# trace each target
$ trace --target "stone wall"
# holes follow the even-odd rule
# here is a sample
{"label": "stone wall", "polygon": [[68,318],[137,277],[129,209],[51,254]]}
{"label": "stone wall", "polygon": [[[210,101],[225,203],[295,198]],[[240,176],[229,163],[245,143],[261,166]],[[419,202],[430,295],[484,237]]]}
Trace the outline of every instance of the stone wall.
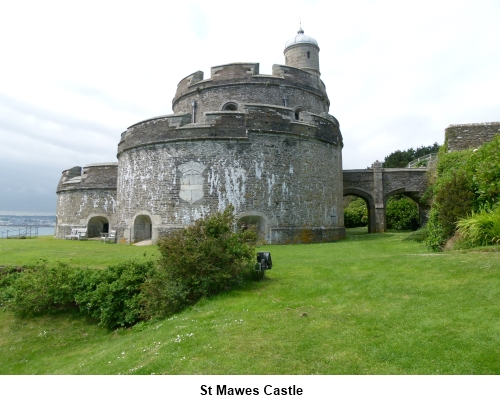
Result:
{"label": "stone wall", "polygon": [[118,164],[114,162],[88,165],[82,167],[78,166],[63,171],[57,190],[57,209],[55,236],[61,238],[70,233],[72,228],[89,228],[91,236],[97,236],[113,223],[117,204],[116,191]]}
{"label": "stone wall", "polygon": [[270,243],[330,240],[344,236],[342,194],[341,147],[332,143],[263,131],[255,133],[250,131],[246,140],[205,140],[193,142],[172,142],[128,149],[120,153],[117,196],[119,202],[116,224],[124,243],[134,239],[134,228],[137,217],[147,215],[151,219],[153,240],[172,229],[184,227],[200,217],[224,208],[229,204],[235,206],[237,218],[252,217],[264,218],[263,235]]}
{"label": "stone wall", "polygon": [[204,113],[222,110],[224,105],[231,102],[237,105],[240,112],[242,104],[251,103],[264,104],[289,107],[294,110],[299,107],[303,110],[318,114],[328,112],[329,102],[323,82],[315,75],[289,66],[273,65],[273,75],[258,75],[258,64],[240,64],[223,65],[212,68],[212,78],[206,80],[196,81],[202,76],[202,72],[197,72],[185,78],[179,83],[172,107],[175,114],[193,114],[192,102],[196,101],[195,122],[202,122]]}
{"label": "stone wall", "polygon": [[492,140],[495,134],[500,134],[500,122],[491,122],[487,123],[465,124],[455,125],[451,125],[445,129],[445,141],[448,146],[448,151],[453,152],[453,151],[478,148],[483,144]]}
{"label": "stone wall", "polygon": [[195,124],[190,123],[189,115],[174,115],[158,117],[138,123],[132,126],[124,133],[118,146],[118,157],[124,151],[136,147],[168,142],[212,140],[248,140],[247,135],[249,131],[259,132],[271,131],[290,134],[307,138],[313,138],[338,145],[342,145],[342,137],[337,119],[327,114],[318,115],[307,112],[300,113],[300,121],[295,120],[295,114],[292,108],[271,105],[251,104],[241,104],[242,112],[236,111],[222,111],[205,113],[203,122]]}
{"label": "stone wall", "polygon": [[298,68],[303,69],[309,72],[313,72],[319,74],[320,69],[319,64],[319,47],[311,43],[311,44],[300,43],[300,44],[289,46],[284,52],[286,65],[293,66]]}

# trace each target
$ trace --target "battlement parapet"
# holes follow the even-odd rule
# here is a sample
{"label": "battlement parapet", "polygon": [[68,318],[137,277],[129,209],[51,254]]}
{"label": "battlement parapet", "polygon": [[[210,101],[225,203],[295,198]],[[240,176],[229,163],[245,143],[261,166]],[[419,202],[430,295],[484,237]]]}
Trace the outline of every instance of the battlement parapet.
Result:
{"label": "battlement parapet", "polygon": [[312,74],[302,69],[281,65],[273,65],[273,75],[259,75],[259,63],[234,63],[229,64],[216,66],[211,68],[211,78],[203,80],[203,72],[199,71],[188,76],[179,82],[176,93],[172,101],[173,109],[176,114],[190,112],[192,107],[192,100],[196,101],[201,112],[216,110],[217,106],[210,102],[223,98],[227,99],[235,98],[244,103],[253,102],[264,99],[272,100],[274,104],[283,105],[282,97],[294,94],[296,99],[303,98],[296,93],[305,92],[319,101],[306,106],[312,111],[320,112],[328,109],[329,103],[324,84],[317,75]]}
{"label": "battlement parapet", "polygon": [[118,147],[118,155],[127,150],[139,147],[169,142],[179,142],[203,140],[248,140],[248,132],[261,133],[272,133],[286,135],[293,135],[322,141],[342,146],[342,136],[337,121],[326,114],[320,115],[301,111],[300,120],[296,119],[295,113],[292,108],[263,104],[249,103],[241,105],[242,111],[212,111],[204,113],[204,119],[198,123],[190,122],[190,114],[165,116],[156,119],[143,121],[128,128]]}
{"label": "battlement parapet", "polygon": [[211,79],[214,81],[233,79],[240,78],[249,78],[255,75],[259,75],[259,63],[232,63],[211,67]]}
{"label": "battlement parapet", "polygon": [[319,78],[319,76],[311,74],[311,73],[302,69],[297,68],[285,65],[274,64],[272,67],[273,76],[282,77],[299,85],[318,89],[326,93],[326,89],[324,84]]}
{"label": "battlement parapet", "polygon": [[69,190],[82,189],[112,189],[116,190],[117,184],[118,162],[105,162],[107,163],[89,164],[82,166],[76,166],[63,171],[57,188],[57,192]]}

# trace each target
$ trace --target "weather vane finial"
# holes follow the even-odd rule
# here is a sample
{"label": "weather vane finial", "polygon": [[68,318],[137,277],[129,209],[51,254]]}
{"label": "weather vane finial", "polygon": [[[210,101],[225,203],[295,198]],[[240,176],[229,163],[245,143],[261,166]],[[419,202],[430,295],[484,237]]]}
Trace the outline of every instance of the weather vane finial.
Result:
{"label": "weather vane finial", "polygon": [[299,15],[299,31],[296,32],[299,34],[303,34],[304,32],[301,26],[301,18]]}

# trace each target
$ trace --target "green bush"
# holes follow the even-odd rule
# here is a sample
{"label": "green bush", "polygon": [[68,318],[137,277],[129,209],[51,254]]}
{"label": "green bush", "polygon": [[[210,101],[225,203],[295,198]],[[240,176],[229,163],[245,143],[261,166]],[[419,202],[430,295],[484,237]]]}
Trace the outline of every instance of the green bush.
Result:
{"label": "green bush", "polygon": [[452,174],[450,179],[444,182],[436,193],[435,202],[435,208],[439,213],[439,220],[444,233],[444,237],[448,238],[452,236],[456,229],[456,224],[458,220],[465,217],[473,210],[475,201],[475,194],[473,190],[473,185],[468,175],[463,171],[457,171]]}
{"label": "green bush", "polygon": [[389,199],[386,208],[386,221],[388,229],[403,230],[415,230],[418,225],[419,215],[418,210],[418,206],[415,202],[408,198],[403,196],[403,198],[395,198],[396,196]]}
{"label": "green bush", "polygon": [[105,270],[94,269],[86,269],[77,271],[73,280],[75,301],[81,312],[99,321],[99,325],[111,328],[128,326],[137,323],[141,318],[143,300],[141,292],[141,287],[149,273],[153,271],[155,265],[153,261],[140,262],[132,260],[109,266]]}
{"label": "green bush", "polygon": [[50,266],[44,263],[35,268],[27,269],[20,273],[19,275],[10,286],[10,299],[7,306],[16,313],[22,315],[36,315],[64,310],[74,307],[74,292],[72,284],[72,278],[75,270],[62,263],[58,263],[54,266]]}
{"label": "green bush", "polygon": [[425,241],[427,247],[434,251],[440,251],[445,244],[448,238],[445,234],[443,228],[439,219],[439,214],[438,210],[433,208],[430,213],[429,219],[426,225],[428,231],[428,235]]}
{"label": "green bush", "polygon": [[492,210],[483,210],[477,213],[474,212],[470,215],[462,219],[457,222],[457,227],[459,238],[457,244],[459,248],[469,248],[496,244],[500,244],[500,205]]}
{"label": "green bush", "polygon": [[159,265],[148,277],[144,285],[143,292],[145,308],[144,315],[148,318],[158,316],[166,316],[178,311],[196,302],[203,297],[208,297],[230,289],[254,273],[256,233],[250,230],[240,233],[234,233],[234,210],[231,205],[223,212],[198,220],[191,226],[175,231],[170,235],[159,240],[158,245],[160,254]]}
{"label": "green bush", "polygon": [[7,306],[10,300],[14,297],[15,290],[12,285],[14,284],[17,279],[25,269],[19,267],[13,266],[6,266],[0,268],[0,308]]}
{"label": "green bush", "polygon": [[426,245],[433,250],[437,251],[442,249],[446,242],[454,233],[456,229],[456,221],[464,217],[470,213],[474,207],[475,201],[474,184],[469,162],[473,151],[467,151],[446,152],[443,147],[439,153],[438,163],[435,177],[431,171],[430,175],[431,183],[428,188],[423,199],[428,203],[432,202],[432,206],[427,226],[429,235],[426,241]]}
{"label": "green bush", "polygon": [[500,135],[496,135],[491,142],[485,144],[471,154],[469,167],[473,174],[473,179],[477,196],[478,205],[485,204],[493,205],[500,201]]}
{"label": "green bush", "polygon": [[348,228],[359,227],[366,226],[368,222],[368,217],[367,204],[363,199],[359,198],[355,198],[350,202],[348,206],[344,208],[344,226]]}
{"label": "green bush", "polygon": [[121,327],[133,324],[140,320],[142,304],[141,287],[154,264],[151,260],[142,263],[132,260],[105,269],[79,268],[73,268],[60,262],[54,265],[43,264],[34,268],[11,274],[8,280],[7,276],[0,277],[0,297],[5,305],[9,307],[14,313],[26,316],[32,316],[74,309],[99,321],[99,325],[111,328]]}

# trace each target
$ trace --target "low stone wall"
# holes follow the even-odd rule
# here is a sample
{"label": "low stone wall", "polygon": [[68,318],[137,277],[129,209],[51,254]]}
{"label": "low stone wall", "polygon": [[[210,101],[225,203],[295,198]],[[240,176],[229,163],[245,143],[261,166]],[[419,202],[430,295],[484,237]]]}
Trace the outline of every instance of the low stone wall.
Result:
{"label": "low stone wall", "polygon": [[345,238],[346,232],[344,227],[324,228],[325,227],[311,228],[304,227],[302,228],[270,228],[270,243],[277,244],[290,244],[313,243],[337,241]]}
{"label": "low stone wall", "polygon": [[490,142],[493,138],[495,134],[500,134],[500,122],[490,122],[488,123],[462,124],[458,125],[451,125],[445,129],[445,141],[448,146],[448,151],[450,152],[462,150],[478,148],[485,143]]}

